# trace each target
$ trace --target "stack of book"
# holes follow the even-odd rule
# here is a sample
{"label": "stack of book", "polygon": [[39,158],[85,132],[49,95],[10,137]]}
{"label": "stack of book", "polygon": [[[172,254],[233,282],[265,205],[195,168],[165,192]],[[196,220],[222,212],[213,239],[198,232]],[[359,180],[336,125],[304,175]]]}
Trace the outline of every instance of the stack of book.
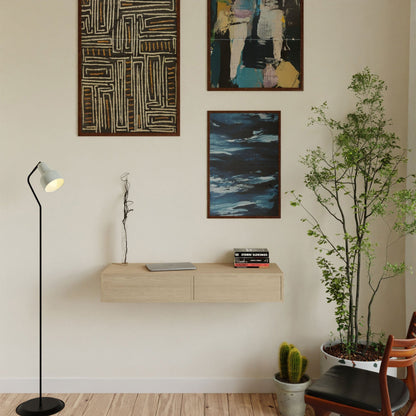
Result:
{"label": "stack of book", "polygon": [[234,248],[234,268],[262,268],[269,267],[269,253],[268,249],[264,248]]}

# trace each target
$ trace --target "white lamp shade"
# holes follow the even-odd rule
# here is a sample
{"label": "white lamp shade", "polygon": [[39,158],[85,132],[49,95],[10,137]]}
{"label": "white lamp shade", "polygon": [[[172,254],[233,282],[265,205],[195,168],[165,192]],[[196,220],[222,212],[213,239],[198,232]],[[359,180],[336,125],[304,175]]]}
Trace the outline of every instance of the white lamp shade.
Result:
{"label": "white lamp shade", "polygon": [[40,180],[42,186],[46,192],[53,192],[59,189],[63,184],[64,180],[60,174],[56,171],[49,168],[44,162],[40,162],[38,166],[39,172],[40,170],[41,176]]}

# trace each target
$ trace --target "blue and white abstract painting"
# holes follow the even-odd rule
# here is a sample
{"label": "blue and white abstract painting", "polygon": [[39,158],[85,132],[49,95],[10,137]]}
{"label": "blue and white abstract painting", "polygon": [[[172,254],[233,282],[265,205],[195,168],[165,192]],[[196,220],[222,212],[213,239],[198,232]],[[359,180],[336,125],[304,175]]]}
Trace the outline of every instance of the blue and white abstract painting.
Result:
{"label": "blue and white abstract painting", "polygon": [[208,112],[208,176],[208,217],[212,218],[219,217],[280,218],[280,112],[216,112]]}

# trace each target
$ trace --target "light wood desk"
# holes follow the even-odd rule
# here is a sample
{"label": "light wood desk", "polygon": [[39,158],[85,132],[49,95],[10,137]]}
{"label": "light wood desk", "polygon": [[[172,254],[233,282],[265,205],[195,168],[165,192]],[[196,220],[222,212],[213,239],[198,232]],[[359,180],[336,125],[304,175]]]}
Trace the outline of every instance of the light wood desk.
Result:
{"label": "light wood desk", "polygon": [[234,268],[232,264],[214,263],[203,263],[195,264],[197,270],[153,272],[148,271],[144,264],[138,263],[126,264],[110,264],[103,271],[101,275],[101,298],[103,302],[212,302],[221,303],[232,302],[236,303],[257,302],[278,302],[283,300],[283,274],[279,267],[272,262],[268,268]]}

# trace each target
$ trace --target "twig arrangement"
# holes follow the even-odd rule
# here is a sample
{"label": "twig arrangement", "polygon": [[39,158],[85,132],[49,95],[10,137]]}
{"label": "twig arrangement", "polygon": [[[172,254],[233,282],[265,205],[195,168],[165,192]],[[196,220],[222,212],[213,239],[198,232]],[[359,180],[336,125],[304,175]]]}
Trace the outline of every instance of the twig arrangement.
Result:
{"label": "twig arrangement", "polygon": [[127,222],[128,214],[134,210],[130,207],[134,202],[129,200],[129,195],[130,183],[128,179],[129,172],[127,172],[122,174],[120,178],[123,183],[123,188],[124,192],[123,199],[123,219],[122,221],[124,234],[123,237],[123,252],[124,250],[123,264],[127,264],[128,243],[126,223]]}

